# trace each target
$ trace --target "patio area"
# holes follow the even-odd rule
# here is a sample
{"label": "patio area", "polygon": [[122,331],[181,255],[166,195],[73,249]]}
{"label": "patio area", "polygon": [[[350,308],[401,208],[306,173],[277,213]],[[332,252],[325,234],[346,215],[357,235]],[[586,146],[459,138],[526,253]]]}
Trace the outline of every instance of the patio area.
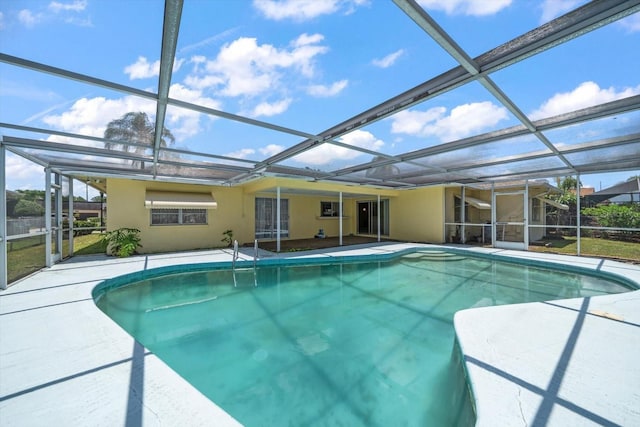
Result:
{"label": "patio area", "polygon": [[[280,247],[280,252],[295,252],[322,249],[335,248],[340,246],[340,241],[339,237],[327,237],[320,238],[281,240]],[[364,236],[343,236],[342,241],[342,246],[348,246],[364,244],[374,244],[378,242],[377,238]],[[259,242],[259,248],[272,252],[277,252],[277,241]],[[382,242],[391,242],[391,240],[385,239],[381,239]]]}

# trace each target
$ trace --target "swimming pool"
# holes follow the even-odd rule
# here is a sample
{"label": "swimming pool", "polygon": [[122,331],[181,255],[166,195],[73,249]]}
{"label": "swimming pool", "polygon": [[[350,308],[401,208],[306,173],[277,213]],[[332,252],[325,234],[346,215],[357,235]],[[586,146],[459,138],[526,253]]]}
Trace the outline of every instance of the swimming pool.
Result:
{"label": "swimming pool", "polygon": [[144,273],[150,277],[130,283],[123,279],[102,283],[94,292],[97,306],[202,392],[245,425],[434,425],[473,424],[473,418],[455,349],[452,322],[454,312],[469,307],[598,295],[631,290],[622,281],[584,275],[573,269],[552,272],[533,265],[499,262],[490,258],[424,250],[403,252],[389,259],[326,264],[278,264],[236,273],[220,269],[154,276],[157,272]]}

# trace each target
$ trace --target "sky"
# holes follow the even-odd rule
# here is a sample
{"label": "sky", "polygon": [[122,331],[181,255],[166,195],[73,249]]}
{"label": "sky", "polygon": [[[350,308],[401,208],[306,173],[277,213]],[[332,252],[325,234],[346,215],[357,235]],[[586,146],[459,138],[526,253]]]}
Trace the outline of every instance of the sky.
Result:
{"label": "sky", "polygon": [[[171,85],[170,97],[312,134],[316,134],[456,66],[456,62],[407,17],[397,6],[387,0],[185,0]],[[0,52],[148,91],[156,92],[164,5],[161,1],[81,0],[38,1],[0,0]],[[535,120],[640,93],[640,12],[491,75],[491,77],[530,119]],[[155,115],[155,105],[141,98],[0,63],[0,121],[91,136],[102,137],[107,123],[132,110]],[[343,136],[340,141],[384,154],[396,155],[482,133],[510,127],[520,122],[478,83],[471,83]],[[473,58],[586,2],[570,0],[522,1],[511,0],[421,0],[417,1]],[[302,138],[169,106],[166,125],[176,138],[175,147],[258,162],[300,142]],[[370,154],[326,144],[285,161],[285,165],[331,170],[372,160]],[[605,130],[599,120],[581,127],[554,130],[552,140],[562,146],[611,136],[640,122],[639,112],[622,115]],[[43,189],[42,167],[10,154],[6,167],[8,189]],[[544,149],[537,140],[525,139],[485,148],[505,156]],[[581,176],[581,184],[599,189],[608,187],[640,172],[626,171],[618,173]],[[64,138],[0,129],[1,134],[72,143]],[[473,150],[454,155],[474,157]]]}

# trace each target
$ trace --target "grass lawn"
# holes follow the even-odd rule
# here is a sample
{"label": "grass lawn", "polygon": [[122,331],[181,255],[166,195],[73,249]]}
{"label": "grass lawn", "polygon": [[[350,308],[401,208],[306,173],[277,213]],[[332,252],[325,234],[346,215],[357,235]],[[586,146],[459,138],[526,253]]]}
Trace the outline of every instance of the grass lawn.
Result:
{"label": "grass lawn", "polygon": [[[14,241],[10,241],[9,250],[7,255],[8,277],[8,282],[10,283],[33,272],[45,267],[45,251],[44,236],[35,236]],[[101,234],[89,234],[75,237],[74,242],[74,255],[82,255],[104,253],[104,249],[100,243]],[[68,240],[63,240],[63,254],[68,255]]]}
{"label": "grass lawn", "polygon": [[[40,269],[45,266],[45,248],[43,236],[36,236],[11,242],[8,254],[8,279],[9,283]],[[581,255],[615,259],[635,263],[640,263],[640,243],[626,242],[622,241],[583,237],[581,241]],[[530,246],[529,250],[539,252],[555,253],[573,255],[577,254],[577,241],[575,237],[566,236],[562,239],[544,241],[550,246]],[[101,243],[101,234],[96,233],[74,237],[74,255],[82,255],[104,253],[104,249]],[[63,254],[68,254],[68,241],[64,240],[63,245]]]}
{"label": "grass lawn", "polygon": [[92,254],[105,253],[105,248],[102,246],[101,241],[102,234],[94,233],[96,234],[91,234],[79,236],[75,237],[74,242],[74,255],[85,255]]}
{"label": "grass lawn", "polygon": [[[640,243],[629,242],[599,238],[581,237],[581,255],[617,259],[636,263],[640,263]],[[550,246],[529,246],[530,251],[554,253],[573,255],[577,254],[577,237],[566,236],[559,240],[544,240]]]}

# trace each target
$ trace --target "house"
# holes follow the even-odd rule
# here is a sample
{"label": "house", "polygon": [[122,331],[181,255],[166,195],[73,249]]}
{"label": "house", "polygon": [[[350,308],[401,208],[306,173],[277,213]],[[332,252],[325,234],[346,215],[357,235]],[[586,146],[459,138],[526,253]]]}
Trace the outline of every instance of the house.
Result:
{"label": "house", "polygon": [[[109,220],[108,230],[124,227],[141,229],[142,246],[140,252],[159,252],[219,247],[225,230],[232,230],[234,239],[242,243],[283,239],[312,239],[321,228],[327,236],[335,237],[353,235],[374,236],[397,240],[436,243],[452,242],[487,243],[495,240],[496,246],[525,248],[528,242],[542,237],[545,228],[530,228],[536,225],[545,226],[544,203],[555,203],[545,198],[546,194],[557,190],[545,181],[513,182],[494,187],[483,185],[474,186],[442,185],[409,189],[378,188],[273,177],[267,177],[235,186],[216,186],[111,178],[107,179]],[[463,199],[465,208],[461,209]]]}
{"label": "house", "polygon": [[610,203],[614,204],[629,203],[640,203],[640,176],[633,178],[626,181],[593,193],[587,196],[586,200],[589,205],[594,205],[601,203]]}
{"label": "house", "polygon": [[[73,215],[75,219],[80,220],[85,220],[89,218],[103,218],[105,213],[104,210],[105,202],[88,202],[74,201],[73,206]],[[63,208],[64,215],[67,215],[68,209]]]}

